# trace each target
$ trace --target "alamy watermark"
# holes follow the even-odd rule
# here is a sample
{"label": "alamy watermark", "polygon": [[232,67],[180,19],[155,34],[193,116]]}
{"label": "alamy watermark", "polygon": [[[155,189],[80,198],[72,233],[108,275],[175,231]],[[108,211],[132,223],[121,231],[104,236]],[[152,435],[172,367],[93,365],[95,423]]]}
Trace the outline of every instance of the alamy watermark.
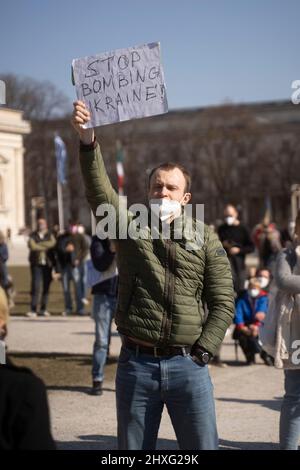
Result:
{"label": "alamy watermark", "polygon": [[300,365],[300,340],[294,340],[291,347],[294,351],[291,356],[291,360],[292,364],[297,366]]}
{"label": "alamy watermark", "polygon": [[6,103],[6,86],[4,81],[0,80],[0,105],[5,105]]}
{"label": "alamy watermark", "polygon": [[300,80],[294,80],[291,85],[291,88],[295,90],[292,94],[291,97],[291,99],[292,103],[296,105],[300,103]]}
{"label": "alamy watermark", "polygon": [[96,214],[98,221],[96,228],[96,233],[99,239],[104,239],[109,238],[123,240],[128,239],[138,240],[157,239],[161,238],[165,240],[171,239],[184,241],[185,249],[189,251],[201,250],[204,242],[204,204],[188,204],[184,206],[179,206],[172,214],[172,211],[162,218],[161,207],[152,203],[150,208],[143,204],[134,204],[127,208],[127,196],[119,196],[119,203],[118,207],[108,203],[101,204],[97,207]]}

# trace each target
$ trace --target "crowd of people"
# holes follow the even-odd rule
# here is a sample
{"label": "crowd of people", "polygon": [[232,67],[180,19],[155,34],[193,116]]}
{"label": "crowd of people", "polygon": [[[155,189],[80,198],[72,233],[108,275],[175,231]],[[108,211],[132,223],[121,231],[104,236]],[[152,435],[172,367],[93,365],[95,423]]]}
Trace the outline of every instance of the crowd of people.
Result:
{"label": "crowd of people", "polygon": [[[37,229],[30,234],[28,243],[29,251],[29,260],[31,272],[31,305],[30,310],[27,314],[28,317],[45,316],[51,315],[47,310],[49,290],[53,279],[61,279],[64,297],[64,304],[65,308],[61,315],[67,316],[74,312],[71,290],[71,282],[74,286],[75,296],[76,313],[80,315],[84,315],[84,306],[88,304],[87,295],[88,290],[87,285],[87,260],[91,241],[89,236],[85,232],[84,226],[78,223],[70,223],[68,229],[61,233],[56,228],[52,231],[49,230],[45,219],[41,218],[37,220]],[[42,284],[42,292],[41,297],[39,300],[40,286]]]}
{"label": "crowd of people", "polygon": [[[52,280],[61,281],[64,298],[64,316],[73,314],[84,315],[84,306],[88,304],[89,287],[93,299],[91,315],[95,322],[95,336],[92,361],[92,385],[91,392],[95,395],[102,395],[105,365],[109,351],[111,332],[111,326],[116,306],[118,283],[116,265],[116,246],[112,240],[101,240],[95,235],[91,237],[87,235],[84,226],[78,223],[70,223],[68,229],[61,233],[56,226],[49,230],[46,219],[40,217],[37,221],[37,229],[29,235],[28,242],[31,277],[31,299],[30,310],[26,315],[31,318],[51,315],[48,311],[48,300],[50,287]],[[226,252],[231,268],[235,297],[235,311],[233,322],[232,338],[238,343],[245,356],[245,364],[250,365],[254,364],[258,354],[267,366],[274,365],[274,357],[265,351],[260,340],[260,330],[268,313],[270,289],[279,275],[276,271],[276,258],[286,251],[292,251],[295,243],[292,236],[287,236],[282,240],[276,225],[265,218],[262,223],[257,225],[251,234],[247,227],[240,222],[237,209],[232,205],[227,205],[224,210],[224,222],[215,230]],[[2,292],[2,303],[5,296],[8,308],[14,306],[10,293],[11,279],[7,269],[8,248],[4,235],[0,231],[0,276]],[[281,439],[290,442],[291,438],[287,438],[288,416],[291,411],[290,398],[288,394],[283,406],[283,414],[281,420]],[[258,267],[246,267],[246,255],[255,252],[259,260]],[[286,371],[286,390],[295,389],[293,372]],[[88,269],[92,269],[98,274],[92,282],[88,283]],[[211,360],[217,365],[225,365],[220,359],[219,350]],[[74,286],[75,298],[75,311],[73,307],[71,289],[72,281]],[[46,440],[51,449],[53,445],[51,436],[46,436]],[[114,268],[107,277],[101,275],[111,269],[112,264]],[[47,406],[43,418],[47,420]],[[11,370],[19,371],[10,364]]]}
{"label": "crowd of people", "polygon": [[[91,238],[86,232],[84,226],[78,223],[70,223],[67,230],[60,233],[56,225],[52,231],[49,230],[45,219],[41,218],[37,222],[37,230],[30,234],[28,243],[31,274],[31,309],[26,315],[31,318],[39,316],[51,316],[47,309],[49,289],[52,279],[61,280],[64,297],[65,308],[61,315],[68,316],[72,314],[85,315],[84,307],[90,303],[87,298],[90,285],[93,299],[91,315],[95,322],[95,338],[93,350],[92,369],[92,388],[91,392],[95,395],[101,395],[104,376],[104,370],[109,350],[111,331],[111,326],[115,308],[117,295],[117,268],[111,269],[111,265],[115,264],[116,250],[113,241],[101,240],[95,235]],[[75,302],[72,301],[72,283],[75,291]],[[110,275],[102,276],[109,268],[111,270]],[[92,276],[90,271],[96,272],[96,278]],[[40,303],[38,298],[41,290]],[[72,305],[76,306],[75,312]],[[88,275],[92,280],[88,281]],[[102,277],[98,277],[101,272]]]}
{"label": "crowd of people", "polygon": [[[65,306],[63,315],[74,313],[70,287],[72,281],[75,288],[75,313],[83,315],[87,297],[87,278],[92,277],[91,286],[93,299],[92,316],[95,322],[95,336],[92,365],[92,394],[101,395],[113,315],[122,341],[116,377],[116,394],[118,441],[119,450],[155,449],[162,412],[166,404],[181,450],[218,449],[218,437],[213,394],[208,365],[220,352],[221,344],[228,329],[234,322],[233,337],[244,353],[246,366],[254,364],[258,354],[267,366],[280,363],[285,370],[285,392],[280,421],[280,445],[282,449],[297,449],[300,435],[300,367],[292,354],[293,343],[300,338],[300,211],[295,224],[295,232],[283,236],[267,214],[251,233],[240,221],[238,211],[233,205],[226,205],[224,212],[224,222],[218,228],[204,226],[204,244],[197,254],[188,250],[170,235],[170,239],[158,238],[115,240],[100,240],[96,235],[89,239],[82,225],[72,223],[64,233],[49,230],[45,219],[39,218],[36,230],[30,235],[28,243],[31,274],[31,303],[29,317],[48,316],[48,296],[52,279],[61,279]],[[95,215],[99,204],[109,202],[118,209],[118,197],[110,183],[93,129],[81,127],[91,118],[83,102],[75,102],[72,123],[80,137],[80,164],[88,201]],[[165,224],[172,225],[175,219],[174,204],[185,206],[191,198],[191,176],[183,166],[171,163],[158,165],[150,174],[148,192],[149,201],[160,201],[163,214],[159,212],[159,229]],[[4,238],[0,238],[1,284],[5,292],[8,286],[6,265],[8,254]],[[6,334],[8,295],[4,295],[0,312],[0,330],[3,339]],[[26,438],[8,442],[0,433],[0,447],[25,448]],[[36,383],[45,421],[45,429],[48,425],[47,403],[41,386]],[[254,268],[247,267],[245,258],[256,249],[260,264]],[[54,442],[46,430],[42,446],[50,449]],[[267,341],[262,331],[271,331],[270,312],[272,312],[274,333]],[[0,384],[5,379],[8,369],[0,367]],[[5,391],[0,400],[7,401],[9,396]],[[39,291],[42,284],[41,298],[39,303]],[[17,430],[19,416],[15,416]],[[11,373],[11,381],[17,380]]]}
{"label": "crowd of people", "polygon": [[[275,223],[271,221],[268,210],[261,223],[257,224],[251,232],[240,220],[237,208],[231,204],[227,204],[224,209],[224,222],[217,227],[211,226],[217,233],[227,254],[230,263],[235,295],[235,313],[233,321],[235,326],[233,330],[232,337],[241,348],[245,356],[247,366],[255,363],[256,355],[259,354],[264,363],[269,366],[275,364],[272,358],[262,347],[259,338],[259,332],[264,323],[268,310],[270,293],[271,288],[275,289],[274,276],[276,264],[276,259],[279,253],[293,244],[293,234],[284,230],[280,231]],[[246,266],[246,256],[250,254],[254,254],[259,262]],[[222,367],[227,366],[222,362],[219,351],[211,362]]]}

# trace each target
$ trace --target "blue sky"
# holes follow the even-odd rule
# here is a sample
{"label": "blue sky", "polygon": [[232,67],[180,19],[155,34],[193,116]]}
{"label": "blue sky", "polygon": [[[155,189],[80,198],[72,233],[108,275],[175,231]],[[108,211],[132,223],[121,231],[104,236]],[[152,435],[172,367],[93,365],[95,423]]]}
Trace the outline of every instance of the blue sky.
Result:
{"label": "blue sky", "polygon": [[234,102],[246,102],[290,99],[292,81],[300,78],[300,0],[105,0],[1,0],[0,5],[0,74],[9,72],[52,82],[72,100],[76,97],[70,78],[71,59],[120,48],[156,41],[161,42],[163,64],[170,108],[196,107],[221,103],[228,99]]}

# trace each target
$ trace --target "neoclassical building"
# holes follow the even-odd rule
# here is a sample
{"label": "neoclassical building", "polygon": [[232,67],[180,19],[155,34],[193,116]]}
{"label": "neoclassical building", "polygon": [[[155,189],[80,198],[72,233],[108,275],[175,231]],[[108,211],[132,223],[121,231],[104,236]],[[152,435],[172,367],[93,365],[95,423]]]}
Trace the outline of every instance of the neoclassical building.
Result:
{"label": "neoclassical building", "polygon": [[24,180],[23,157],[24,153],[23,140],[24,135],[30,133],[31,129],[30,123],[22,118],[23,112],[0,106],[0,230],[7,234],[7,230],[10,229],[12,240],[16,239],[20,230],[25,226],[24,184]]}

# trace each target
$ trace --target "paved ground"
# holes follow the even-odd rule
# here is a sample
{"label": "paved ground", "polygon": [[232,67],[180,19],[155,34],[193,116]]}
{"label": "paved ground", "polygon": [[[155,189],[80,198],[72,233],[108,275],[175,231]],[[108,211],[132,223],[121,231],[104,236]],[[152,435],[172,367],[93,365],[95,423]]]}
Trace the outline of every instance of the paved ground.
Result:
{"label": "paved ground", "polygon": [[[8,345],[16,363],[28,365],[40,375],[47,384],[51,411],[53,433],[60,449],[116,449],[115,389],[114,382],[116,360],[120,346],[120,340],[115,332],[112,337],[111,358],[106,370],[106,382],[103,396],[97,397],[89,395],[90,379],[90,357],[93,340],[93,321],[88,317],[80,318],[76,317],[64,318],[56,316],[51,318],[34,320],[21,317],[12,317],[9,329]],[[235,360],[234,346],[229,334],[222,349],[222,355],[229,367],[222,369],[211,365],[210,369],[214,384],[218,425],[221,447],[228,449],[277,449],[278,435],[279,410],[283,391],[283,373],[261,363],[251,366],[243,366],[243,354],[239,351],[239,361]],[[161,424],[158,447],[162,449],[177,449],[176,441],[168,415],[165,412]]]}

